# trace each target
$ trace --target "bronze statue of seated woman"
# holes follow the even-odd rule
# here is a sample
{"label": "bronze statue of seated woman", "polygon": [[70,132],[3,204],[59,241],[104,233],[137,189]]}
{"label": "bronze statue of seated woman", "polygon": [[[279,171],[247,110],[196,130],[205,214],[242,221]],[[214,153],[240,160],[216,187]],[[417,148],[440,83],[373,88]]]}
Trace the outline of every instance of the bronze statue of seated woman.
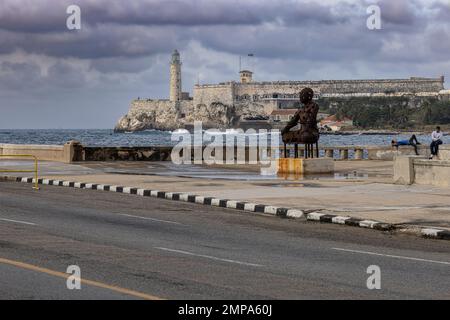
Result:
{"label": "bronze statue of seated woman", "polygon": [[[305,88],[300,93],[300,100],[303,106],[298,109],[293,118],[292,118],[281,132],[284,145],[284,157],[287,158],[287,153],[286,144],[294,144],[295,148],[295,157],[298,158],[298,144],[305,144],[304,154],[305,158],[314,157],[314,144],[316,147],[316,157],[319,157],[318,143],[319,137],[319,130],[317,126],[317,116],[319,109],[318,103],[313,102],[314,92],[311,88]],[[298,130],[291,131],[291,129],[299,124],[300,122],[300,129]]]}

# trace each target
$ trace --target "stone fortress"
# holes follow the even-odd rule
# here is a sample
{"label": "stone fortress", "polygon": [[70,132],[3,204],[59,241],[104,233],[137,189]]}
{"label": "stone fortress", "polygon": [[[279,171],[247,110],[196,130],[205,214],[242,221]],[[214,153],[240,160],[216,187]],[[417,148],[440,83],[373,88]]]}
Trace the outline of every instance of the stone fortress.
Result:
{"label": "stone fortress", "polygon": [[198,84],[194,86],[193,97],[182,91],[182,64],[179,52],[175,50],[172,55],[170,66],[170,100],[139,99],[132,101],[129,112],[119,120],[115,128],[117,132],[130,131],[138,131],[150,129],[169,130],[191,127],[195,121],[203,121],[203,128],[216,128],[220,129],[242,127],[254,120],[264,120],[268,122],[269,116],[276,110],[298,108],[299,92],[306,87],[310,87],[315,91],[316,99],[321,99],[371,97],[407,97],[415,104],[425,98],[450,99],[450,90],[444,90],[444,76],[433,78],[412,77],[408,79],[350,80],[295,81],[253,82],[253,73],[248,70],[240,70],[240,82],[233,81],[216,84]]}

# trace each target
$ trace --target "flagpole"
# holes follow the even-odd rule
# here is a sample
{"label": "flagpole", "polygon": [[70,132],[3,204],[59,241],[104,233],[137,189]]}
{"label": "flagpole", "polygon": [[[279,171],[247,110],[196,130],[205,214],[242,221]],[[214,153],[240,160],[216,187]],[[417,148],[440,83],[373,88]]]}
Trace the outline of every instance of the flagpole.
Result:
{"label": "flagpole", "polygon": [[249,60],[251,61],[250,66],[252,70],[250,70],[254,73],[255,72],[254,67],[255,67],[254,62],[255,62],[254,59],[254,55],[253,53],[249,53],[248,56],[248,57],[252,58]]}

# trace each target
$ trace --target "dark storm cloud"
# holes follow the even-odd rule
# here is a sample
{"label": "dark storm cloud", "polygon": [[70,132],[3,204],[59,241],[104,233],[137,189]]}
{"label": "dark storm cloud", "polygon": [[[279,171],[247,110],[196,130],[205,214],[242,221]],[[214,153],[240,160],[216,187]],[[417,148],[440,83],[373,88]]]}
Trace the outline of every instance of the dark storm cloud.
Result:
{"label": "dark storm cloud", "polygon": [[306,21],[313,20],[319,23],[333,23],[346,18],[332,12],[330,6],[322,5],[318,2],[302,2],[291,0],[278,1],[260,0],[249,0],[245,1],[237,0],[163,0],[129,1],[117,0],[81,1],[75,2],[71,0],[53,1],[48,0],[34,1],[16,1],[8,0],[0,4],[0,28],[8,30],[34,33],[45,32],[61,32],[65,25],[67,5],[75,3],[81,7],[83,22],[92,25],[102,24],[141,25],[149,26],[160,25],[195,26],[208,25],[257,25],[268,22],[273,22],[295,24],[301,24]]}
{"label": "dark storm cloud", "polygon": [[[82,30],[70,31],[65,28],[66,8],[73,0],[54,1],[8,0],[0,3],[0,53],[11,53],[18,49],[29,53],[61,58],[68,57],[91,60],[93,67],[102,72],[133,72],[142,68],[126,60],[155,56],[163,53],[167,54],[174,48],[184,49],[191,41],[196,41],[206,48],[233,54],[252,52],[263,58],[287,58],[349,61],[359,57],[385,56],[389,58],[400,57],[401,47],[393,51],[388,44],[403,38],[405,42],[416,41],[415,35],[420,34],[427,40],[426,29],[434,20],[447,14],[448,8],[441,2],[413,0],[347,1],[322,2],[286,0],[282,1],[242,0],[168,0],[124,1],[120,0],[78,1],[82,16]],[[383,30],[373,32],[366,28],[367,6],[374,3],[380,4],[382,12]],[[408,54],[408,59],[423,58],[417,50]],[[434,48],[440,52],[446,46],[435,44]],[[428,42],[435,43],[436,30]],[[425,45],[426,40],[416,46]],[[434,9],[426,11],[424,7]],[[112,62],[115,57],[118,63]]]}
{"label": "dark storm cloud", "polygon": [[404,25],[411,26],[416,24],[420,22],[421,20],[418,10],[420,10],[421,5],[413,0],[383,0],[378,3],[382,11],[382,16],[385,23],[397,25]]}
{"label": "dark storm cloud", "polygon": [[430,7],[438,12],[437,17],[438,18],[443,22],[445,22],[448,26],[450,23],[450,1],[446,2],[448,3],[443,3],[439,2],[433,3]]}
{"label": "dark storm cloud", "polygon": [[[147,56],[169,51],[174,47],[184,46],[191,40],[195,39],[189,30],[196,27],[209,28],[228,26],[257,26],[262,28],[268,23],[278,26],[294,26],[329,25],[344,22],[347,17],[331,10],[331,6],[325,6],[318,3],[291,1],[268,1],[254,0],[243,2],[239,0],[223,1],[202,0],[194,1],[181,0],[129,2],[125,1],[80,1],[82,21],[82,30],[74,32],[67,30],[65,24],[66,14],[65,9],[72,1],[9,1],[0,4],[0,53],[8,53],[20,48],[28,52],[60,57],[68,56],[89,59],[119,56]],[[228,32],[223,33],[211,31],[217,37],[228,37]]]}
{"label": "dark storm cloud", "polygon": [[[214,28],[215,33],[208,29],[199,29],[195,31],[197,38],[201,39],[211,48],[215,50],[229,52],[235,54],[244,54],[248,52],[256,52],[259,57],[270,58],[289,58],[319,60],[351,60],[358,56],[369,57],[378,50],[381,45],[382,37],[368,30],[365,26],[365,19],[363,26],[353,25],[351,31],[346,25],[324,26],[320,28],[299,29],[293,28],[252,30],[252,27],[218,27]],[[216,37],[217,33],[225,35],[230,32],[234,35],[231,40],[225,36],[221,37]],[[353,32],[354,29],[360,30],[360,32]],[[251,33],[251,37],[247,36]]]}
{"label": "dark storm cloud", "polygon": [[168,29],[162,30],[155,29],[151,30],[147,30],[137,26],[126,26],[120,27],[116,25],[103,25],[94,28],[88,27],[79,31],[59,33],[27,34],[18,34],[15,44],[13,40],[8,40],[10,44],[6,50],[10,52],[19,47],[28,52],[58,57],[74,57],[84,59],[90,59],[114,57],[130,57],[147,56],[169,51],[180,43],[174,31]]}
{"label": "dark storm cloud", "polygon": [[[337,2],[332,5],[320,2],[286,0],[282,1],[240,0],[191,0],[141,1],[131,2],[119,0],[107,1],[79,1],[82,17],[82,30],[73,32],[65,28],[65,9],[73,0],[55,1],[17,1],[7,0],[0,5],[0,53],[9,53],[19,48],[28,52],[59,57],[73,57],[85,59],[120,57],[141,57],[170,52],[173,47],[183,48],[192,40],[201,42],[204,46],[233,53],[240,53],[247,47],[266,57],[275,56],[292,56],[299,53],[298,47],[309,50],[308,46],[325,44],[328,51],[335,59],[341,50],[360,50],[367,51],[373,47],[373,41],[369,45],[362,37],[370,37],[365,26],[367,16],[365,10],[371,1],[357,3]],[[418,1],[402,0],[384,0],[377,2],[381,5],[384,30],[379,34],[412,33],[425,28],[430,19],[420,12],[421,5]]]}
{"label": "dark storm cloud", "polygon": [[67,15],[65,14],[69,1],[27,0],[20,0],[16,1],[12,0],[5,0],[0,2],[0,29],[19,32],[38,33],[54,31],[61,31],[63,25],[65,27]]}

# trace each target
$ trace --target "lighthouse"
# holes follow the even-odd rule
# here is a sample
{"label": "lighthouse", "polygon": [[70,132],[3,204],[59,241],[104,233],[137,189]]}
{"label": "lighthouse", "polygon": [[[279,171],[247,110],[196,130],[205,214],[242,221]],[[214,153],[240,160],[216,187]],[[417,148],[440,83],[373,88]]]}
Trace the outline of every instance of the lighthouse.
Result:
{"label": "lighthouse", "polygon": [[172,55],[170,66],[170,101],[175,102],[182,100],[182,94],[181,71],[181,65],[182,65],[179,52],[175,49]]}

